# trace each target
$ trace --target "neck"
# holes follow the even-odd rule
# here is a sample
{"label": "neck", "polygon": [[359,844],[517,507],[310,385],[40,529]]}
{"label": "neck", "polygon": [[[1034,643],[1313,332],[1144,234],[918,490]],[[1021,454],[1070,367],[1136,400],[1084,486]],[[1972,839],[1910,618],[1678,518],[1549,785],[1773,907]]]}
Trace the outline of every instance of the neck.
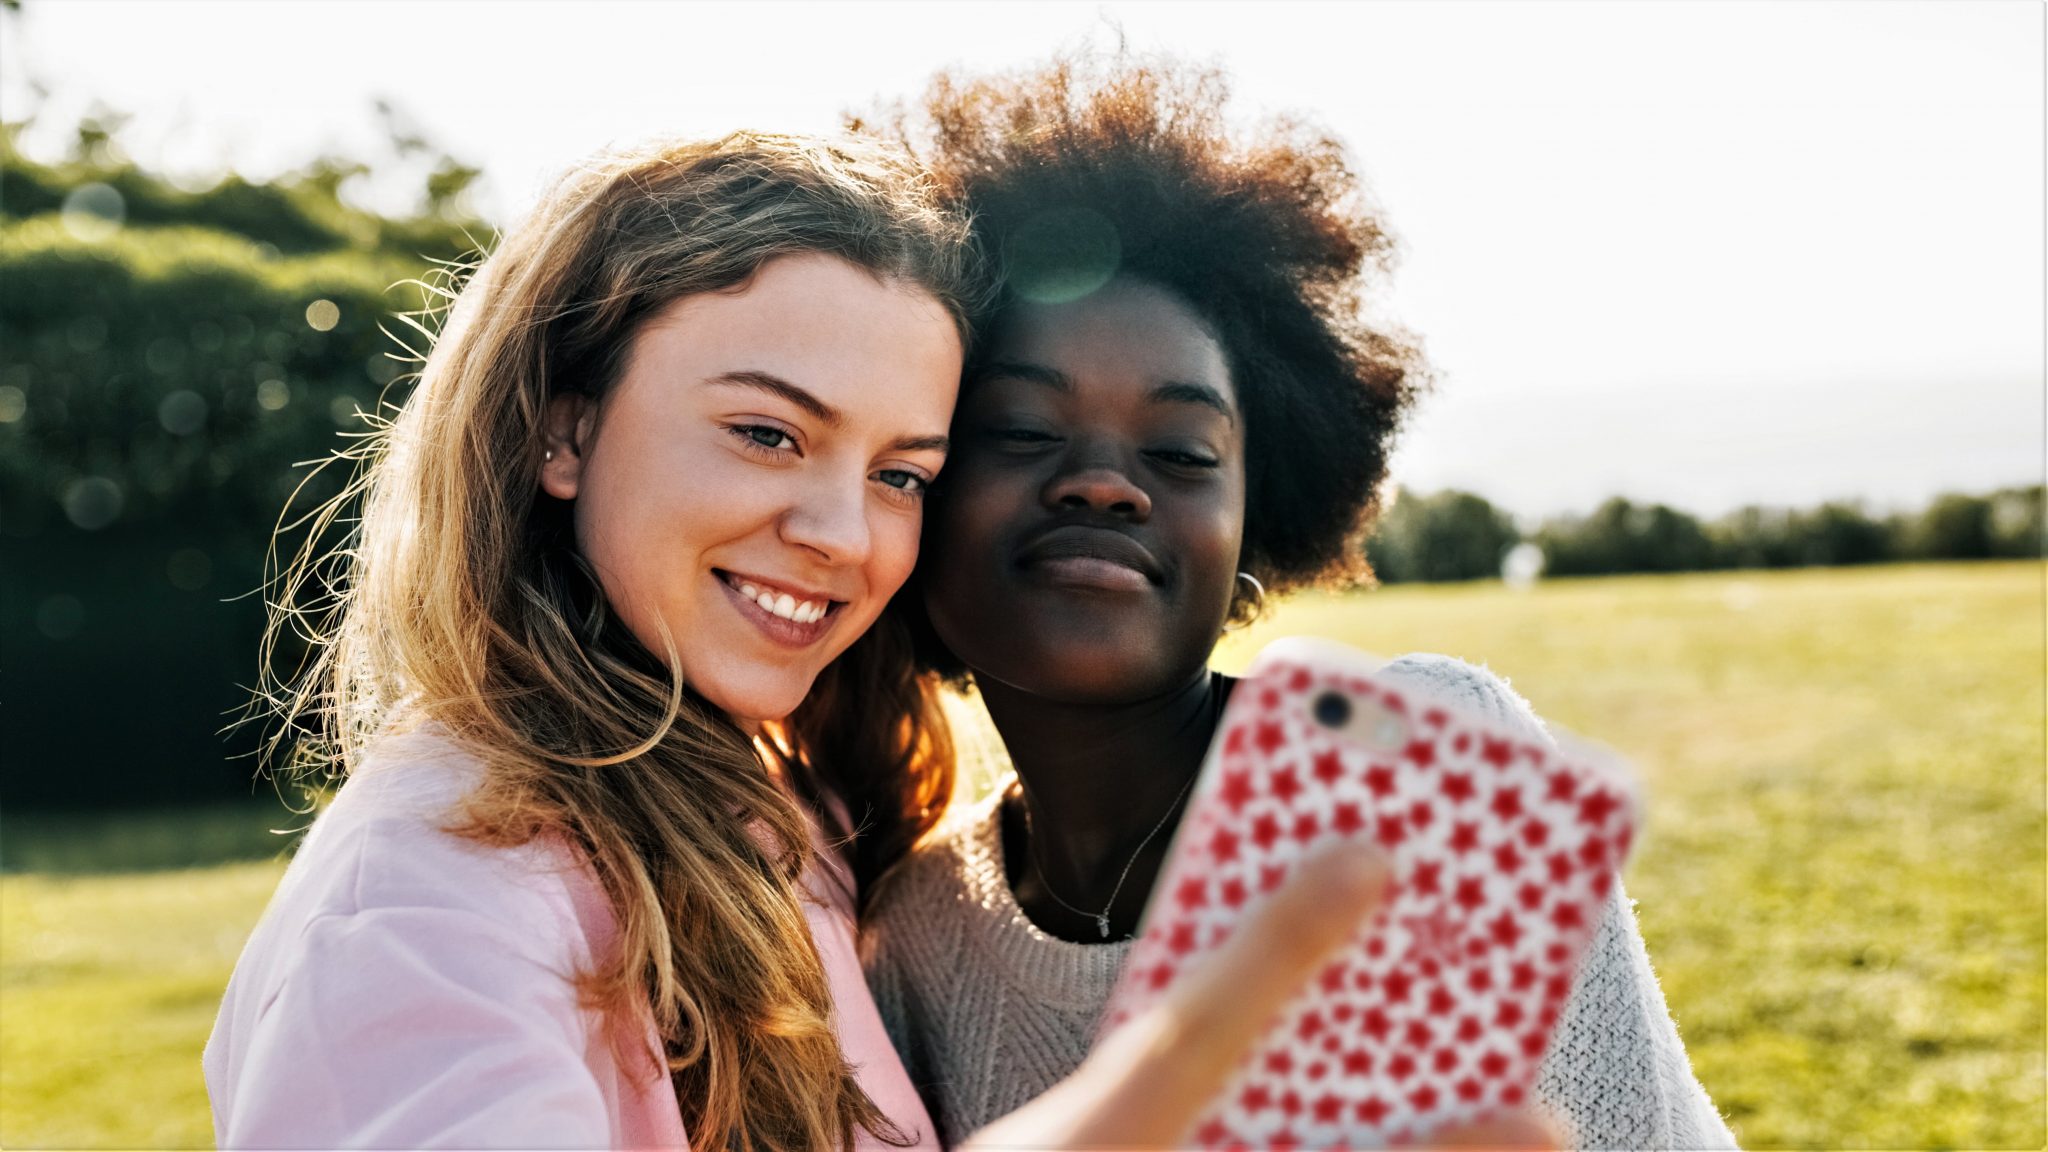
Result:
{"label": "neck", "polygon": [[1204,668],[1175,689],[1154,697],[1110,705],[1062,703],[987,682],[981,692],[1017,771],[1019,786],[1004,802],[1005,867],[1021,908],[1045,931],[1076,941],[1101,942],[1102,935],[1093,914],[1107,906],[1112,940],[1134,934],[1190,786],[1213,736],[1220,707],[1233,682]]}

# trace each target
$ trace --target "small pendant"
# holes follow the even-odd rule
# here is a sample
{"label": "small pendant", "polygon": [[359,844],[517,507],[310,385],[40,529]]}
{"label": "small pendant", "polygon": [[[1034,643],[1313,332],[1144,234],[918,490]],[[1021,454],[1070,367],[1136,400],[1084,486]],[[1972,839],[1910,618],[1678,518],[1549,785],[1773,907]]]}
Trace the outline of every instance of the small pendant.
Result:
{"label": "small pendant", "polygon": [[1109,918],[1106,913],[1096,915],[1096,921],[1101,937],[1106,940],[1110,935],[1110,927]]}

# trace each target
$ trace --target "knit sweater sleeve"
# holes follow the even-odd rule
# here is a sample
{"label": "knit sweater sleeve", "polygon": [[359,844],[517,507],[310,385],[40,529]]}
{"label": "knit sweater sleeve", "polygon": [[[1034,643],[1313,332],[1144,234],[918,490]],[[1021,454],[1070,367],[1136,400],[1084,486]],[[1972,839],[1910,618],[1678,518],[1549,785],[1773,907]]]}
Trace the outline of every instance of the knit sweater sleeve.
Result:
{"label": "knit sweater sleeve", "polygon": [[[1578,1148],[1723,1149],[1736,1147],[1735,1140],[1694,1075],[1651,965],[1629,902],[1617,877],[1537,1075],[1537,1100],[1567,1126],[1571,1146]],[[1548,744],[1553,743],[1531,706],[1494,673],[1446,656],[1412,653],[1388,664],[1383,674]]]}

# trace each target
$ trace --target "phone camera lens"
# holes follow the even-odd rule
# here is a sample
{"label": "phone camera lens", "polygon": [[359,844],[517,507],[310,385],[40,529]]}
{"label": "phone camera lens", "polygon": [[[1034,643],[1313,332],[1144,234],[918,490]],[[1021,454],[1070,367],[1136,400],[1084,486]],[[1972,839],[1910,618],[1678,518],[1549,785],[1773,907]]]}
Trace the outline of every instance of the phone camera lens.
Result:
{"label": "phone camera lens", "polygon": [[1351,716],[1351,704],[1345,696],[1335,692],[1325,692],[1315,699],[1312,706],[1313,715],[1318,722],[1327,727],[1335,729],[1343,727]]}

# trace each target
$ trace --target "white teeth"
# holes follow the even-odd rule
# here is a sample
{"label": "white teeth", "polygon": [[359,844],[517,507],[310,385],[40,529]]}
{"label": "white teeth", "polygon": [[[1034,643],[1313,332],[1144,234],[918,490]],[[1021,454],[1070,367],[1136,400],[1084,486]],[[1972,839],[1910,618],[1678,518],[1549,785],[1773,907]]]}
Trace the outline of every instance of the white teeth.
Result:
{"label": "white teeth", "polygon": [[741,581],[733,586],[745,597],[755,602],[764,610],[776,616],[802,624],[813,623],[823,618],[829,610],[829,601],[798,601],[793,595],[760,588],[752,583]]}

